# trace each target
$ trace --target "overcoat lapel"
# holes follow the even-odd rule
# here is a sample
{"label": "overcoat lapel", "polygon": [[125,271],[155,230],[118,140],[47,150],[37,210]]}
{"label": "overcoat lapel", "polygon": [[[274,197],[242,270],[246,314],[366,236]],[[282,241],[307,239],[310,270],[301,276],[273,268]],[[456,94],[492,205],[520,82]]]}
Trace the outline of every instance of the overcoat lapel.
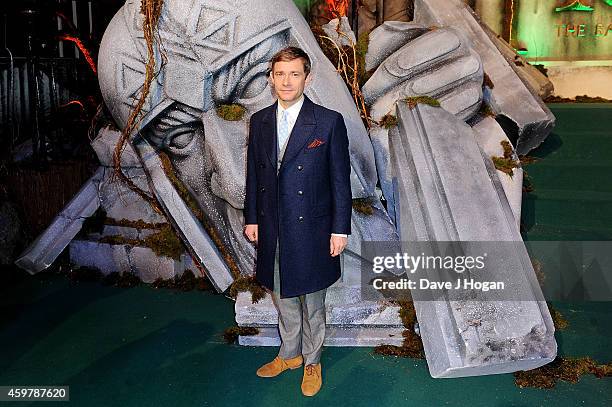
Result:
{"label": "overcoat lapel", "polygon": [[281,165],[281,172],[285,163],[290,161],[303,147],[311,137],[316,126],[316,121],[314,113],[314,105],[309,98],[304,95],[304,101],[301,109],[288,141]]}
{"label": "overcoat lapel", "polygon": [[277,163],[277,130],[276,121],[277,101],[273,105],[269,106],[262,120],[262,124],[261,133],[263,142],[263,146],[271,165],[276,169]]}

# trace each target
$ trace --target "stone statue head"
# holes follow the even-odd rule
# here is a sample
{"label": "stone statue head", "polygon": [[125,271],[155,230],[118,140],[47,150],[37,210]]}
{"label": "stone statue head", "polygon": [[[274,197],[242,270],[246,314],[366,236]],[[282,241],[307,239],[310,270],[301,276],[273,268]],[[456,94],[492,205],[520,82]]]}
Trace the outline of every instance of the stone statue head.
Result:
{"label": "stone statue head", "polygon": [[[243,234],[242,208],[245,191],[246,150],[249,117],[255,112],[273,103],[275,96],[268,77],[270,58],[282,48],[292,45],[302,48],[312,59],[311,82],[305,92],[313,101],[343,113],[349,134],[352,170],[351,179],[354,197],[373,196],[376,183],[376,173],[372,146],[351,96],[342,80],[320,49],[308,25],[291,0],[165,0],[158,25],[159,45],[155,52],[158,71],[143,109],[142,133],[158,152],[168,156],[178,177],[201,208],[208,223],[212,225],[244,273],[252,273],[255,251]],[[105,102],[119,126],[123,127],[143,85],[147,53],[142,28],[143,17],[140,12],[140,1],[128,0],[111,21],[102,40],[98,61],[100,85]],[[223,106],[240,105],[239,111],[232,114],[223,114]]]}

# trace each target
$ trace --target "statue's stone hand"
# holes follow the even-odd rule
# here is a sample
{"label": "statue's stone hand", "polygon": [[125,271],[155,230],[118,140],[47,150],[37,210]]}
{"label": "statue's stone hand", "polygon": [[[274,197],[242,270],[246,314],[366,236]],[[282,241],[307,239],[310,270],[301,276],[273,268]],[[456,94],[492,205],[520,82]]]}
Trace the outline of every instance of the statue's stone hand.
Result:
{"label": "statue's stone hand", "polygon": [[366,61],[366,70],[377,68],[362,89],[367,104],[371,105],[371,117],[377,121],[387,113],[392,113],[395,102],[406,97],[419,96],[430,96],[438,100],[443,108],[465,120],[475,114],[479,109],[482,99],[483,68],[480,58],[472,48],[471,43],[459,32],[450,28],[428,28],[412,22],[386,22],[371,32]]}

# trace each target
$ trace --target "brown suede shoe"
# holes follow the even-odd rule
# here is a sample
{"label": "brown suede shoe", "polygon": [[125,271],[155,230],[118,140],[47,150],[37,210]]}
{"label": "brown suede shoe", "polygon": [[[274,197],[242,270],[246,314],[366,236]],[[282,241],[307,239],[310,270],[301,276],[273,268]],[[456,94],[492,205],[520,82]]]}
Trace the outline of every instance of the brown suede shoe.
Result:
{"label": "brown suede shoe", "polygon": [[279,355],[272,361],[260,367],[256,372],[257,376],[262,377],[274,377],[278,375],[284,371],[288,369],[295,369],[300,367],[303,363],[303,359],[301,355],[297,355],[299,356],[289,359],[282,359]]}
{"label": "brown suede shoe", "polygon": [[303,395],[308,396],[314,396],[320,389],[322,385],[321,363],[317,364],[310,364],[305,366],[304,370],[304,374],[301,386],[302,391]]}

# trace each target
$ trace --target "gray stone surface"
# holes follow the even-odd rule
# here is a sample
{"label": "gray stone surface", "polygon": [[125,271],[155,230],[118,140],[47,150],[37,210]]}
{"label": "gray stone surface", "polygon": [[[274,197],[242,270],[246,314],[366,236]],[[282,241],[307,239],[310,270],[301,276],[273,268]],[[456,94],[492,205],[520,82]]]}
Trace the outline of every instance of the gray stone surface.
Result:
{"label": "gray stone surface", "polygon": [[[479,110],[483,95],[482,91],[483,71],[479,56],[472,49],[471,43],[460,31],[449,28],[441,28],[427,32],[415,37],[395,51],[382,62],[364,86],[363,93],[367,103],[371,104],[371,117],[377,121],[384,115],[393,111],[396,102],[407,97],[425,95],[438,99],[445,109],[466,121]],[[389,54],[398,43],[393,32],[382,31],[371,40],[377,54]],[[414,28],[404,27],[408,32],[407,36],[414,36]],[[387,47],[386,37],[391,37]]]}
{"label": "gray stone surface", "polygon": [[485,94],[485,100],[496,114],[505,116],[517,126],[517,139],[516,146],[518,154],[526,154],[532,149],[538,146],[548,135],[555,125],[555,117],[535,92],[528,88],[518,76],[491,40],[469,7],[463,2],[459,0],[415,0],[415,22],[429,26],[431,25],[458,28],[469,37],[482,61],[484,70],[494,84],[494,88]]}
{"label": "gray stone surface", "polygon": [[105,275],[115,272],[122,273],[132,273],[139,277],[144,283],[151,283],[159,278],[166,280],[179,276],[189,267],[186,259],[187,255],[184,255],[178,260],[163,256],[157,256],[150,248],[120,244],[111,244],[90,240],[74,240],[69,244],[69,253],[71,262],[82,267],[91,267],[99,270]]}
{"label": "gray stone surface", "polygon": [[[504,154],[501,142],[504,141],[511,143],[501,127],[494,118],[488,116],[472,126],[476,140],[486,157],[503,157]],[[523,182],[523,170],[520,164],[518,168],[513,169],[513,177],[501,171],[496,170],[495,175],[499,180],[503,188],[504,193],[513,212],[517,226],[520,230],[521,213]],[[515,152],[514,159],[519,160]]]}
{"label": "gray stone surface", "polygon": [[[326,297],[326,346],[375,346],[383,344],[401,345],[403,341],[402,333],[404,328],[399,317],[399,306],[383,302],[361,301],[360,287],[348,287],[342,284],[338,284],[329,288]],[[238,295],[235,306],[236,320],[239,326],[256,327],[260,329],[260,333],[255,336],[242,336],[238,339],[241,345],[265,346],[278,346],[280,342],[277,329],[278,315],[269,295],[255,304],[251,303],[251,293],[245,292]]]}
{"label": "gray stone surface", "polygon": [[366,64],[365,69],[368,71],[376,68],[388,57],[407,43],[428,31],[425,26],[412,22],[386,21],[374,29],[369,35],[369,41],[368,48],[365,59]]}
{"label": "gray stone surface", "polygon": [[83,222],[97,210],[100,204],[98,196],[98,187],[104,175],[104,170],[102,166],[84,185],[75,196],[55,218],[47,229],[32,242],[16,261],[16,265],[32,274],[37,273],[49,267],[81,229]]}
{"label": "gray stone surface", "polygon": [[[101,165],[108,167],[113,167],[113,157],[115,148],[121,136],[120,132],[109,127],[103,127],[98,133],[96,137],[90,143],[96,154]],[[130,143],[126,143],[121,158],[121,166],[124,168],[137,167],[141,167],[139,160]]]}
{"label": "gray stone surface", "polygon": [[[362,301],[360,287],[348,287],[341,285],[329,287],[326,299],[326,320],[328,325],[383,327],[403,327],[399,317],[399,307],[385,302]],[[278,316],[277,312],[269,295],[255,304],[252,303],[250,292],[239,293],[235,303],[236,321],[240,326],[257,326],[276,325]]]}
{"label": "gray stone surface", "polygon": [[[148,223],[163,223],[167,222],[165,217],[153,211],[150,204],[115,176],[114,169],[108,167],[104,167],[104,174],[98,188],[99,201],[102,208],[106,213],[106,217],[118,220],[138,221],[141,220]],[[124,174],[137,186],[147,193],[149,193],[149,188],[146,175],[143,169],[138,167],[126,168],[121,167]]]}
{"label": "gray stone surface", "polygon": [[82,267],[90,267],[100,270],[103,274],[107,275],[113,272],[124,273],[132,272],[129,259],[129,248],[125,245],[113,245],[96,241],[82,240],[76,239],[70,242],[69,253],[71,262]]}
{"label": "gray stone surface", "polygon": [[[391,159],[395,173],[399,198],[400,236],[403,241],[452,241],[515,242],[511,251],[507,245],[502,245],[488,257],[495,261],[487,267],[486,281],[507,281],[508,286],[503,299],[495,292],[475,291],[469,300],[415,300],[415,306],[431,377],[455,377],[499,373],[539,367],[553,360],[556,355],[554,327],[510,207],[500,184],[490,177],[490,172],[496,172],[491,162],[481,151],[470,127],[443,109],[420,104],[412,110],[402,103],[396,109],[401,124],[390,132]],[[480,324],[469,324],[476,318]]]}

